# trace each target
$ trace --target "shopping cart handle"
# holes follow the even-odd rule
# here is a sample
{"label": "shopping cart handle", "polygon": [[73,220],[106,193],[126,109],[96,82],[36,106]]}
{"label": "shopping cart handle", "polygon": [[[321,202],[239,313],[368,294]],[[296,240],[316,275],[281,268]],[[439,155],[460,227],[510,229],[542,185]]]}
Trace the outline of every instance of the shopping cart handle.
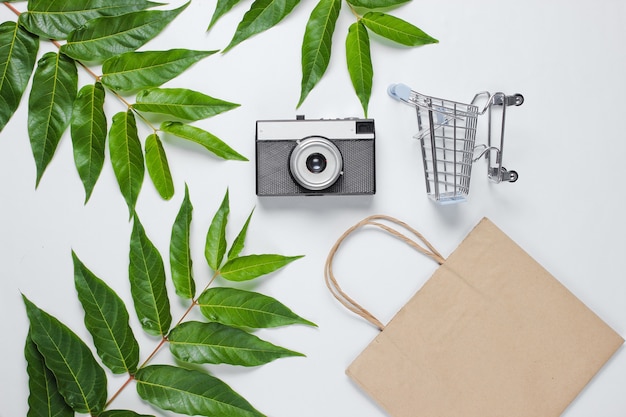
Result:
{"label": "shopping cart handle", "polygon": [[409,102],[410,97],[412,91],[410,87],[404,84],[391,84],[388,88],[388,94],[392,97],[398,100]]}

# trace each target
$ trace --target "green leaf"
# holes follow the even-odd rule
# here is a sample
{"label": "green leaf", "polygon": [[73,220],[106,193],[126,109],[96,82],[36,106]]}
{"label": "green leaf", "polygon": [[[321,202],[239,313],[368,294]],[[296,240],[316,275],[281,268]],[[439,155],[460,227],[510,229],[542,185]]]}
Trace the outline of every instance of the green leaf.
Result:
{"label": "green leaf", "polygon": [[113,116],[112,122],[109,134],[109,151],[114,172],[121,192],[128,206],[130,215],[132,218],[138,197],[143,182],[145,169],[144,164],[143,151],[138,136],[135,117],[131,110],[124,112],[120,112]]}
{"label": "green leaf", "polygon": [[160,129],[164,132],[172,134],[180,138],[194,142],[201,145],[206,149],[215,155],[223,159],[229,160],[248,161],[248,159],[237,152],[224,142],[212,134],[202,129],[178,122],[168,121],[161,124]]}
{"label": "green leaf", "polygon": [[23,296],[24,301],[31,328],[30,335],[45,360],[46,367],[51,370],[55,377],[60,392],[69,406],[76,412],[97,415],[104,409],[107,396],[107,383],[105,371],[99,366],[88,347],[76,334],[55,318],[42,310]]}
{"label": "green leaf", "polygon": [[300,353],[283,348],[263,340],[243,330],[217,323],[185,322],[174,328],[168,337],[172,354],[177,358],[185,362],[201,364],[227,364],[251,367],[262,365],[283,357],[304,356]]}
{"label": "green leaf", "polygon": [[85,85],[79,92],[74,102],[71,123],[71,132],[75,165],[85,188],[85,204],[89,199],[103,167],[105,155],[105,147],[107,131],[107,122],[104,110],[105,91],[101,83],[97,82],[93,85]]}
{"label": "green leaf", "polygon": [[93,19],[102,16],[116,16],[133,11],[147,9],[158,4],[144,0],[74,0],[70,1],[30,0],[28,4],[28,11],[20,15],[19,22],[30,32],[49,39],[65,39],[72,30],[81,26]]}
{"label": "green leaf", "polygon": [[241,1],[239,0],[218,0],[210,23],[207,30],[210,30],[215,23],[225,14],[237,4]]}
{"label": "green leaf", "polygon": [[237,27],[236,32],[229,44],[223,51],[223,54],[238,44],[254,35],[269,29],[277,24],[293,10],[300,0],[255,0]]}
{"label": "green leaf", "polygon": [[243,398],[222,381],[203,372],[184,369],[166,365],[152,365],[139,370],[135,377],[139,396],[159,408],[177,413],[191,415],[241,417],[264,417],[261,413],[255,409]]}
{"label": "green leaf", "polygon": [[27,336],[24,352],[27,363],[27,372],[29,379],[29,395],[28,399],[29,409],[26,417],[74,417],[74,412],[67,404],[60,393],[54,375],[46,366],[43,357],[37,348],[29,333]]}
{"label": "green leaf", "polygon": [[193,299],[196,291],[195,282],[193,277],[191,251],[190,248],[190,228],[192,217],[193,207],[189,195],[189,191],[187,185],[185,185],[185,195],[178,213],[172,228],[170,244],[170,261],[171,273],[176,293],[181,297],[187,299]]}
{"label": "green leaf", "polygon": [[362,105],[364,111],[365,117],[367,117],[368,105],[371,95],[373,75],[373,70],[370,52],[369,36],[366,28],[361,21],[357,21],[350,26],[346,40],[346,60],[351,80],[356,93]]}
{"label": "green leaf", "polygon": [[77,70],[74,61],[60,53],[48,52],[39,60],[34,76],[29,99],[28,130],[32,149],[37,169],[37,177],[36,184],[38,185],[45,170],[52,158],[62,135],[70,122],[73,103],[77,93]]}
{"label": "green leaf", "polygon": [[254,212],[253,208],[245,223],[240,232],[235,239],[227,255],[227,259],[230,260],[239,256],[244,247],[247,234],[247,230],[251,219]]}
{"label": "green leaf", "polygon": [[14,22],[8,21],[0,24],[0,133],[18,107],[35,65],[39,44],[38,38],[30,34]]}
{"label": "green leaf", "polygon": [[198,301],[202,314],[209,320],[231,326],[250,328],[270,328],[295,324],[315,326],[315,324],[299,316],[279,301],[271,297],[259,293],[226,287],[217,287],[208,289],[201,294]]}
{"label": "green leaf", "polygon": [[213,218],[207,233],[205,247],[205,257],[210,268],[217,271],[221,265],[227,247],[226,236],[226,228],[228,220],[228,216],[230,211],[229,204],[229,191],[227,190],[220,206]]}
{"label": "green leaf", "polygon": [[168,333],[172,320],[170,310],[170,305],[166,289],[166,280],[164,267],[162,259],[157,249],[148,238],[142,225],[135,214],[130,244],[129,265],[129,275],[131,287],[131,292],[136,312],[142,327],[148,334],[164,336]]}
{"label": "green leaf", "polygon": [[122,92],[135,91],[151,87],[156,87],[178,76],[192,65],[202,59],[215,53],[217,51],[199,51],[183,49],[171,49],[173,50],[161,51],[128,52],[109,58],[103,62],[102,71],[103,71],[102,80],[103,84],[115,91]]}
{"label": "green leaf", "polygon": [[317,84],[324,74],[330,61],[331,53],[332,39],[337,19],[341,10],[342,0],[320,0],[312,12],[307,23],[302,44],[302,70],[301,95],[297,107],[302,104],[310,92]]}
{"label": "green leaf", "polygon": [[263,254],[261,255],[251,255],[243,256],[229,260],[220,270],[221,276],[227,280],[240,282],[251,280],[275,271],[304,256],[293,256],[289,257],[275,254]]}
{"label": "green leaf", "polygon": [[361,7],[369,9],[385,8],[397,6],[411,1],[412,0],[347,0],[348,3],[356,7]]}
{"label": "green leaf", "polygon": [[114,373],[119,374],[123,373],[134,374],[137,369],[139,358],[139,346],[129,325],[129,315],[123,302],[117,294],[103,281],[94,275],[80,260],[73,251],[72,256],[74,267],[74,280],[79,299],[85,313],[85,325],[93,338],[94,344],[103,363]]}
{"label": "green leaf", "polygon": [[220,113],[239,107],[241,105],[214,98],[196,91],[180,88],[155,88],[141,91],[137,96],[136,103],[132,106],[137,110],[168,115],[182,119],[195,121],[211,117]]}
{"label": "green leaf", "polygon": [[155,416],[142,415],[144,414],[141,415],[133,411],[125,410],[108,410],[98,415],[100,416],[97,417],[153,417]]}
{"label": "green leaf", "polygon": [[387,39],[406,46],[417,46],[434,43],[438,43],[438,41],[415,26],[399,18],[386,14],[378,12],[371,12],[364,15],[360,21],[369,29],[375,33]]}
{"label": "green leaf", "polygon": [[146,43],[158,34],[190,4],[187,3],[177,9],[169,10],[136,11],[119,16],[110,16],[100,17],[89,21],[69,33],[66,44],[62,45],[61,52],[75,59],[85,61],[99,61],[126,52],[135,50]]}
{"label": "green leaf", "polygon": [[157,134],[152,134],[147,137],[145,144],[146,164],[148,172],[153,183],[162,198],[166,200],[171,199],[174,194],[174,185],[166,155],[161,141]]}

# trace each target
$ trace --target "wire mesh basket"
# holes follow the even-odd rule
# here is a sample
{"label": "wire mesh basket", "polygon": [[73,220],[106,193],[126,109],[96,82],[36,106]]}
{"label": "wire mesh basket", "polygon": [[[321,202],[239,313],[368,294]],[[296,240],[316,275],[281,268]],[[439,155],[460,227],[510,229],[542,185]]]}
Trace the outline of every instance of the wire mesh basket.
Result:
{"label": "wire mesh basket", "polygon": [[[465,201],[469,192],[472,164],[484,156],[488,163],[488,176],[491,181],[498,183],[503,181],[512,182],[516,181],[518,176],[516,171],[508,171],[502,165],[503,142],[506,111],[506,107],[512,105],[520,106],[524,100],[522,95],[507,96],[502,93],[490,94],[486,92],[477,93],[471,103],[467,104],[424,95],[403,84],[391,84],[387,90],[390,96],[415,107],[418,125],[418,132],[414,137],[420,141],[425,175],[427,195],[438,203],[452,203]],[[486,113],[488,118],[487,144],[475,145],[478,116]],[[499,145],[492,145],[492,108],[498,108],[501,122]]]}

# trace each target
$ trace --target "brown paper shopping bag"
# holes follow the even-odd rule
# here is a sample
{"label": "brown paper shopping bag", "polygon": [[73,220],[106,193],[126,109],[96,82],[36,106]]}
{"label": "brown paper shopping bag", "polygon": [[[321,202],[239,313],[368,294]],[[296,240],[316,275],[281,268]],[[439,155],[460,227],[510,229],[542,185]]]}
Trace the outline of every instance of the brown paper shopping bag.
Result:
{"label": "brown paper shopping bag", "polygon": [[[385,216],[372,216],[352,227],[339,240],[329,255],[325,271],[326,281],[334,296],[348,308],[376,325],[381,331],[347,369],[347,374],[392,417],[558,417],[603,365],[625,341],[489,220],[483,219],[448,258],[444,259],[418,232],[398,220]],[[386,326],[342,291],[332,271],[332,262],[342,241],[355,230],[366,225],[380,228],[401,239],[440,264],[434,274]]]}

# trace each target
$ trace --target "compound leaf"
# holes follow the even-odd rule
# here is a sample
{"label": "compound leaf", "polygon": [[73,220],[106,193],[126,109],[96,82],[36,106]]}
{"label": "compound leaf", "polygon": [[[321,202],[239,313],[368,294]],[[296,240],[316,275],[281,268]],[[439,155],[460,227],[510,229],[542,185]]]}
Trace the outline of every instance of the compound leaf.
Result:
{"label": "compound leaf", "polygon": [[233,242],[227,256],[227,259],[230,260],[239,256],[244,247],[247,234],[247,230],[251,219],[254,212],[254,209],[253,209],[247,219],[239,233]]}
{"label": "compound leaf", "polygon": [[373,70],[370,52],[369,36],[366,27],[359,21],[354,23],[350,26],[346,40],[346,60],[348,69],[353,86],[364,110],[365,117],[367,117],[368,105],[371,95],[373,75]]}
{"label": "compound leaf", "polygon": [[138,137],[135,117],[131,110],[124,112],[120,112],[113,116],[112,122],[109,134],[109,148],[113,169],[120,189],[129,209],[129,214],[132,217],[136,203],[143,181],[145,168],[142,147]]}
{"label": "compound leaf", "polygon": [[293,10],[300,0],[255,0],[237,27],[236,32],[229,44],[223,51],[223,54],[238,44],[254,35],[269,29],[277,24]]}
{"label": "compound leaf", "polygon": [[229,364],[249,367],[262,365],[283,357],[304,356],[300,353],[286,349],[263,340],[243,330],[218,323],[186,322],[174,328],[168,337],[172,354],[177,358],[185,362],[201,364]]}
{"label": "compound leaf", "polygon": [[158,5],[147,0],[83,0],[61,1],[39,0],[29,0],[28,5],[28,11],[21,14],[18,21],[30,32],[49,39],[65,39],[70,32],[92,19],[102,16],[115,16],[133,11],[142,10]]}
{"label": "compound leaf", "polygon": [[274,254],[264,254],[260,255],[250,255],[238,257],[230,260],[219,270],[222,277],[228,280],[238,282],[251,280],[275,271],[304,256],[286,256]]}
{"label": "compound leaf", "polygon": [[48,52],[39,61],[33,77],[33,83],[29,98],[28,131],[37,169],[37,177],[36,184],[38,185],[45,170],[52,158],[62,135],[69,124],[72,112],[73,103],[77,93],[77,85],[78,79],[76,66],[74,61],[60,53]]}
{"label": "compound leaf", "polygon": [[411,1],[412,0],[347,0],[348,3],[356,7],[361,7],[369,9],[385,8],[397,6]]}
{"label": "compound leaf", "polygon": [[215,155],[223,159],[230,160],[248,161],[248,159],[240,154],[220,139],[208,132],[200,128],[173,121],[166,121],[161,124],[160,129],[165,132],[172,134],[180,138],[194,142],[202,146]]}
{"label": "compound leaf", "polygon": [[315,324],[299,316],[279,301],[271,297],[258,293],[239,289],[224,287],[216,287],[205,290],[197,300],[203,315],[209,320],[231,326],[250,328],[270,328],[295,324],[315,326]]}
{"label": "compound leaf", "polygon": [[104,409],[107,396],[107,383],[105,371],[99,366],[90,350],[82,340],[66,326],[55,318],[39,308],[24,296],[23,297],[31,327],[30,335],[38,350],[44,358],[46,367],[52,371],[58,384],[59,391],[69,406],[76,412],[97,415]]}
{"label": "compound leaf", "polygon": [[79,92],[74,102],[71,123],[71,133],[75,165],[84,187],[86,196],[85,203],[88,201],[103,167],[105,155],[105,147],[107,131],[107,122],[104,110],[105,91],[101,83],[97,82],[93,85],[85,85]]}
{"label": "compound leaf", "polygon": [[143,90],[138,93],[135,104],[133,106],[136,110],[164,114],[182,119],[194,121],[208,118],[223,112],[239,107],[239,104],[232,103],[211,97],[196,91],[182,88],[152,88],[154,89]]}
{"label": "compound leaf", "polygon": [[129,266],[129,276],[131,287],[131,292],[136,312],[142,327],[148,334],[160,336],[164,336],[168,333],[172,319],[170,311],[170,305],[166,289],[166,277],[163,262],[160,254],[157,249],[148,238],[138,217],[135,213],[130,243]]}
{"label": "compound leaf", "polygon": [[28,333],[26,341],[24,352],[27,363],[27,372],[29,379],[29,395],[28,399],[29,409],[26,417],[74,417],[74,412],[67,404],[58,389],[57,382],[53,374],[46,366],[43,357],[37,347]]}
{"label": "compound leaf", "polygon": [[241,1],[239,0],[218,0],[210,23],[207,30],[210,30],[215,23],[225,14],[237,4]]}
{"label": "compound leaf", "polygon": [[139,370],[135,377],[139,396],[159,408],[181,414],[209,416],[248,417],[265,417],[243,398],[222,381],[201,371],[184,369],[167,365],[152,365]]}
{"label": "compound leaf", "polygon": [[301,95],[297,107],[302,104],[310,92],[319,81],[325,72],[330,61],[331,54],[332,38],[343,0],[321,0],[313,10],[307,23],[302,44],[302,70]]}
{"label": "compound leaf", "polygon": [[210,268],[217,272],[222,262],[227,247],[226,236],[226,228],[228,220],[228,216],[230,211],[229,202],[229,191],[227,190],[220,206],[213,218],[207,233],[205,247],[205,257]]}
{"label": "compound leaf", "polygon": [[89,21],[69,33],[66,44],[61,47],[61,52],[74,59],[86,61],[99,61],[126,52],[135,50],[149,41],[159,33],[190,4],[186,4],[174,10],[157,10],[132,12],[119,16],[104,16]]}
{"label": "compound leaf", "polygon": [[438,41],[415,26],[401,19],[394,16],[378,12],[370,12],[365,14],[360,21],[369,29],[373,32],[385,38],[400,44],[411,47],[434,43],[438,43]]}
{"label": "compound leaf", "polygon": [[190,248],[190,228],[192,217],[193,207],[189,195],[189,191],[187,185],[185,185],[185,195],[178,213],[172,228],[170,244],[170,261],[171,273],[176,293],[181,297],[187,299],[193,299],[196,291],[195,282],[193,277],[191,251]]}
{"label": "compound leaf", "polygon": [[145,141],[145,147],[146,167],[152,182],[162,198],[166,200],[171,199],[174,194],[174,186],[172,177],[166,155],[161,141],[157,134],[150,134]]}
{"label": "compound leaf", "polygon": [[14,22],[8,21],[0,24],[0,130],[1,132],[18,107],[31,75],[35,64],[39,45],[39,39],[26,31]]}
{"label": "compound leaf", "polygon": [[94,344],[103,363],[114,373],[119,374],[123,373],[134,374],[137,369],[139,358],[139,346],[129,325],[129,315],[123,302],[117,294],[103,281],[92,273],[80,260],[73,251],[74,279],[79,300],[85,313],[85,325],[93,338]]}
{"label": "compound leaf", "polygon": [[107,59],[103,62],[102,71],[103,71],[102,80],[103,84],[112,89],[119,92],[137,91],[145,88],[156,87],[178,76],[192,65],[202,59],[215,53],[217,51],[199,51],[183,49],[174,49],[165,51],[128,52]]}

